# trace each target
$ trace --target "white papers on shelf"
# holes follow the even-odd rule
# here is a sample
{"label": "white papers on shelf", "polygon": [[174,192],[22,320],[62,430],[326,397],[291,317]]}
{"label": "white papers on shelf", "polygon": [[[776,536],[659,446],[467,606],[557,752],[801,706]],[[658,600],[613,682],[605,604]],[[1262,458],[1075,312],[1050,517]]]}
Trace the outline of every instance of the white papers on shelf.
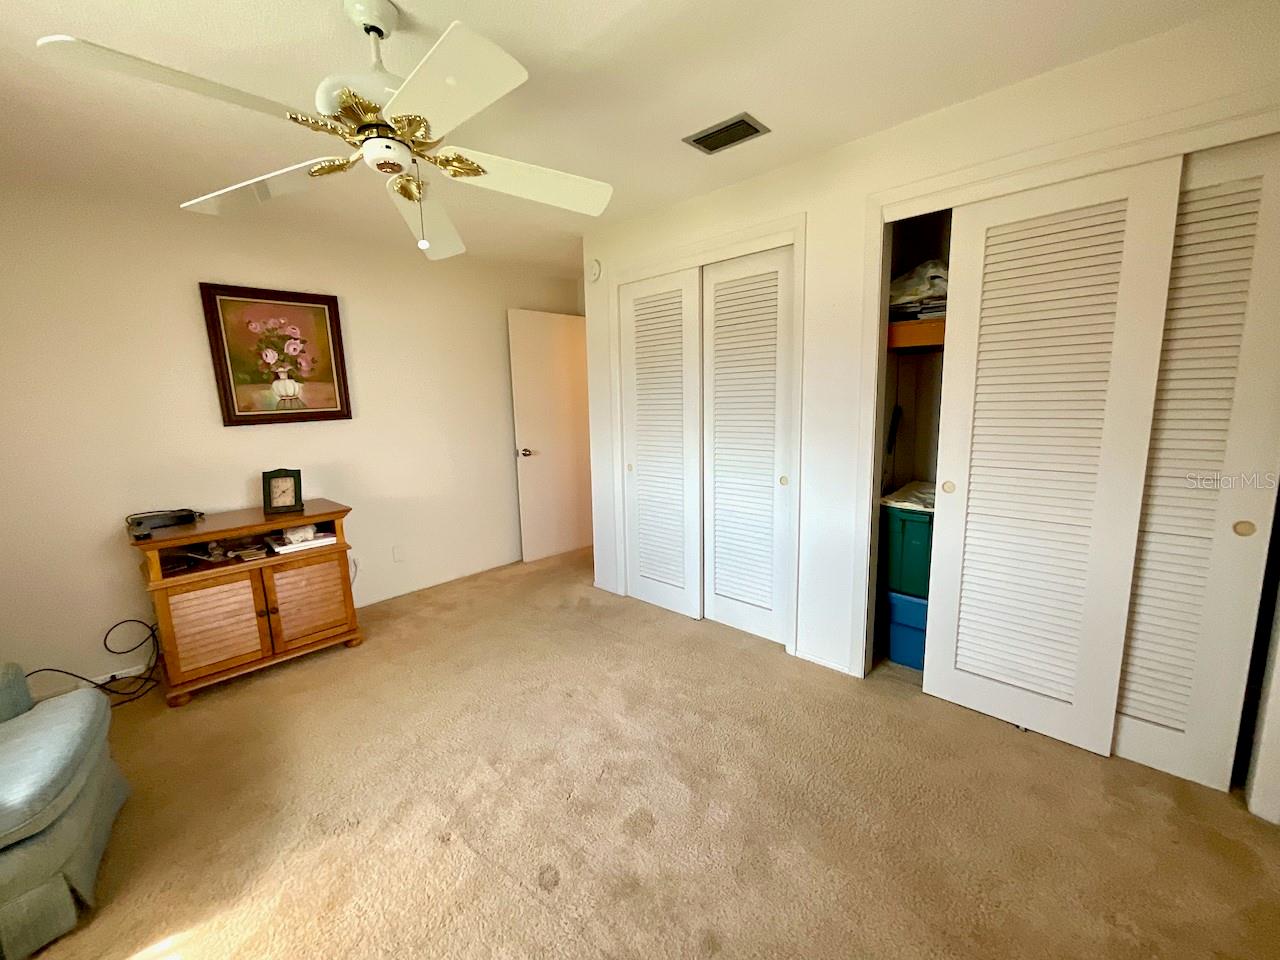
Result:
{"label": "white papers on shelf", "polygon": [[313,539],[290,544],[280,536],[272,535],[265,538],[275,554],[286,554],[334,544],[338,541],[335,534],[322,534]]}

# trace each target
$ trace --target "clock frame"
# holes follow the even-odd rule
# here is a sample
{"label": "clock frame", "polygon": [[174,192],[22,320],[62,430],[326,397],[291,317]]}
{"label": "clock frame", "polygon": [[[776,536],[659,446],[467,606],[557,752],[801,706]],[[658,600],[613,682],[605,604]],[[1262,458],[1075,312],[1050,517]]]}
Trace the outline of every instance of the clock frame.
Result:
{"label": "clock frame", "polygon": [[[269,515],[299,512],[303,510],[301,471],[293,469],[278,469],[262,473],[263,495],[263,513]],[[288,504],[273,504],[273,498],[272,487],[275,480],[291,479],[293,488],[293,498]]]}

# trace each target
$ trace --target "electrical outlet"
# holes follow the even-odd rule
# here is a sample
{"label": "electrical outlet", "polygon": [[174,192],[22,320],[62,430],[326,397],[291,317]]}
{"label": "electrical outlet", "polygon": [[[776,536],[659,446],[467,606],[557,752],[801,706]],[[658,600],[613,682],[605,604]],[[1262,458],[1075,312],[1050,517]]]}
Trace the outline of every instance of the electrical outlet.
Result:
{"label": "electrical outlet", "polygon": [[398,563],[403,561],[403,548],[399,545],[393,545],[391,551],[393,563],[394,562]]}

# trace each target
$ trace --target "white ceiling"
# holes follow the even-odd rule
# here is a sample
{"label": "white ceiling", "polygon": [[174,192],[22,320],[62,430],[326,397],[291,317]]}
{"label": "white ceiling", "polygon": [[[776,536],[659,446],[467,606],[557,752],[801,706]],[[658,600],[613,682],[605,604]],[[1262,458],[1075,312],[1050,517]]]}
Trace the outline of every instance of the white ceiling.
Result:
{"label": "white ceiling", "polygon": [[[616,188],[606,219],[622,220],[754,175],[809,154],[1213,12],[1230,0],[791,0],[398,0],[406,22],[383,47],[387,67],[404,76],[449,23],[457,18],[504,46],[531,72],[528,83],[450,135],[450,141],[608,181]],[[326,73],[361,68],[367,63],[367,39],[344,17],[340,0],[162,0],[70,0],[48,4],[0,0],[0,76],[11,116],[0,144],[0,174],[9,187],[73,188],[164,206],[301,160],[333,153],[332,138],[182,92],[47,64],[33,49],[37,36],[69,33],[310,110],[315,85]],[[580,238],[589,218],[444,182],[439,190],[473,256],[539,263],[571,276],[580,270]],[[399,242],[404,228],[373,173],[361,167],[317,182],[306,194],[276,199],[253,216]],[[716,156],[704,156],[680,138],[745,109],[774,132]]]}

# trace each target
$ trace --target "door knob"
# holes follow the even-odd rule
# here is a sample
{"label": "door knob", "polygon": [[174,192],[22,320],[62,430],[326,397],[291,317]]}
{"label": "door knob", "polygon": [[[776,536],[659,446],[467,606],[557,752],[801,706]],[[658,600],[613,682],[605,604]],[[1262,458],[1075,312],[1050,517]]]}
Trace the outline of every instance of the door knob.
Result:
{"label": "door knob", "polygon": [[519,452],[520,456],[524,457],[528,457],[532,456],[532,450],[526,447],[527,448],[521,448]]}

